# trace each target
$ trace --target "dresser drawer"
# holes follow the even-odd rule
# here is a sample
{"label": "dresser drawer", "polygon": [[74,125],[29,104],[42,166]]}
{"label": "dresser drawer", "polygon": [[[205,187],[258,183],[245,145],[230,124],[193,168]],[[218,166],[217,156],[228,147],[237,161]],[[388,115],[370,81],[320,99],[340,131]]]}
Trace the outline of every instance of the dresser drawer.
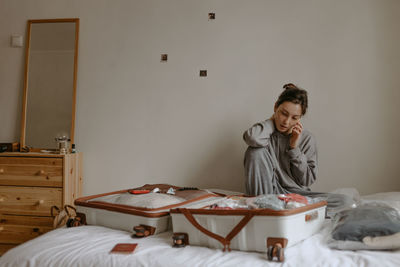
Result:
{"label": "dresser drawer", "polygon": [[0,243],[13,244],[18,244],[27,241],[53,229],[52,225],[53,221],[52,217],[43,217],[21,216],[0,215]]}
{"label": "dresser drawer", "polygon": [[63,187],[63,158],[40,158],[18,157],[0,157],[0,185],[11,185],[34,186],[40,186]]}
{"label": "dresser drawer", "polygon": [[21,187],[9,186],[0,186],[0,213],[6,214],[23,215],[29,215],[50,216],[50,208],[54,205],[58,206],[62,206],[62,188]]}

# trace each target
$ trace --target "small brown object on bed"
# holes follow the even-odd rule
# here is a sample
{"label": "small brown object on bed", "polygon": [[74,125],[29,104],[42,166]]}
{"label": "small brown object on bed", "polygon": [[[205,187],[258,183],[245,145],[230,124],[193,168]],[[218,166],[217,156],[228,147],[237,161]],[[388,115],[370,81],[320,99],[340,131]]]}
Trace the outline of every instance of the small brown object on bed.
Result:
{"label": "small brown object on bed", "polygon": [[111,253],[125,254],[129,254],[133,253],[136,248],[138,244],[136,243],[117,243],[110,252]]}

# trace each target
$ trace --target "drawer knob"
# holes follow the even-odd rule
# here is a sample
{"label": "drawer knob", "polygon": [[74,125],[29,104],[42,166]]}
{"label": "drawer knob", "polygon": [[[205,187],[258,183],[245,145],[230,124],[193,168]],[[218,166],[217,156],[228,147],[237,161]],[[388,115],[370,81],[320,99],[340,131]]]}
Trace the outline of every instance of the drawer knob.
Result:
{"label": "drawer knob", "polygon": [[4,198],[0,198],[0,202],[4,202]]}
{"label": "drawer knob", "polygon": [[4,229],[4,227],[0,226],[0,231],[3,231]]}
{"label": "drawer knob", "polygon": [[4,168],[0,169],[0,174],[3,174],[4,173],[4,169],[2,169]]}
{"label": "drawer knob", "polygon": [[44,200],[40,200],[35,204],[40,205],[44,204]]}
{"label": "drawer knob", "polygon": [[43,170],[41,170],[36,174],[40,175],[44,175],[45,173],[45,171]]}

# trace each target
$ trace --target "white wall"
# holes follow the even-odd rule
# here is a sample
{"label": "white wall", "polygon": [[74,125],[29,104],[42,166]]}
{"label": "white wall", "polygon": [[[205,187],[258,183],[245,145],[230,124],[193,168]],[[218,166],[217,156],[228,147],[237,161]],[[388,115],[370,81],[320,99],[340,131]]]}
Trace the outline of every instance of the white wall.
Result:
{"label": "white wall", "polygon": [[[400,190],[398,162],[400,119],[397,110],[400,94],[398,78],[400,73],[400,0],[280,0],[245,0],[153,0],[141,1],[58,0],[0,0],[0,143],[19,140],[23,76],[24,50],[9,47],[10,34],[25,34],[27,19],[77,17],[81,18],[77,103],[76,140],[78,150],[84,152],[84,194],[91,194],[136,186],[148,183],[163,182],[185,186],[217,187],[235,190],[244,190],[242,159],[246,147],[241,138],[242,132],[254,123],[271,116],[273,105],[284,83],[293,82],[309,90],[310,107],[303,124],[316,135],[319,146],[319,178],[312,190],[327,191],[340,187],[355,187],[362,193]],[[168,52],[169,61],[161,64],[159,56]],[[207,12],[216,12],[216,21],[208,21]],[[199,77],[199,69],[208,69],[208,78]]]}

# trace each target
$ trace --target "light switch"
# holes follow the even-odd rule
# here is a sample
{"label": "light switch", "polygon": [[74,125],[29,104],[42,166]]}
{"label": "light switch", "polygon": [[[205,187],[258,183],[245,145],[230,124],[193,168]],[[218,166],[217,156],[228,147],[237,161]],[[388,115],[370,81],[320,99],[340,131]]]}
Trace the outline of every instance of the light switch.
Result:
{"label": "light switch", "polygon": [[23,45],[23,41],[22,36],[18,35],[12,35],[11,38],[11,46],[14,47],[22,47]]}

